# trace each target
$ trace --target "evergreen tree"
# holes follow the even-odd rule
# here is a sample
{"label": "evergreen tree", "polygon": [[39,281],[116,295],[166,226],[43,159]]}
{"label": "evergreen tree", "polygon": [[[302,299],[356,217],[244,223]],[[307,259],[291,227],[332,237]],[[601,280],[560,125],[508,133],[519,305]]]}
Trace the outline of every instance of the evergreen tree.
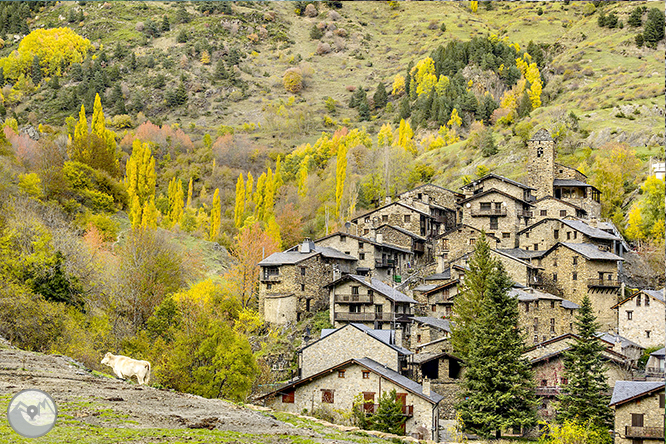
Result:
{"label": "evergreen tree", "polygon": [[4,71],[4,67],[0,67],[0,87],[4,86],[5,82]]}
{"label": "evergreen tree", "polygon": [[399,109],[399,114],[397,120],[396,118],[396,122],[399,122],[400,120],[404,120],[408,119],[411,115],[411,110],[409,101],[409,97],[407,95],[401,99]]}
{"label": "evergreen tree", "polygon": [[186,30],[184,29],[182,29],[179,33],[177,37],[177,43],[186,43],[188,40],[188,34]]}
{"label": "evergreen tree", "polygon": [[370,111],[367,99],[368,98],[364,96],[358,105],[359,120],[361,121],[365,121],[370,120]]}
{"label": "evergreen tree", "polygon": [[130,70],[132,71],[136,70],[137,66],[137,62],[135,53],[132,51],[130,58],[129,65]]}
{"label": "evergreen tree", "polygon": [[638,6],[633,9],[627,22],[630,26],[635,28],[638,27],[642,26],[642,12],[643,14],[642,7]]}
{"label": "evergreen tree", "polygon": [[483,156],[484,157],[488,157],[498,153],[498,149],[496,144],[495,144],[493,136],[493,132],[491,128],[487,128],[483,133],[481,138],[480,145],[480,150]]}
{"label": "evergreen tree", "polygon": [[[467,298],[481,308],[475,312],[468,307],[463,308],[465,300],[456,300],[456,310],[468,311],[465,317],[458,314],[456,318],[462,320],[467,316],[471,316],[468,321],[454,328],[458,349],[453,348],[465,362],[466,371],[461,384],[460,401],[456,406],[465,430],[483,437],[500,436],[501,430],[516,427],[533,427],[536,423],[536,411],[535,390],[530,363],[522,357],[525,347],[518,325],[519,313],[517,299],[507,294],[513,283],[501,263],[491,258],[485,236],[480,236],[465,281]],[[461,348],[462,338],[469,338],[467,343]]]}
{"label": "evergreen tree", "polygon": [[372,417],[370,421],[370,426],[373,430],[400,435],[404,434],[402,427],[407,418],[403,415],[403,406],[401,401],[397,398],[397,394],[395,388],[389,392],[384,391],[381,395],[376,413]]}
{"label": "evergreen tree", "polygon": [[597,427],[611,428],[613,413],[609,406],[610,398],[610,389],[607,382],[602,354],[605,348],[595,333],[599,330],[589,297],[586,293],[578,311],[575,323],[578,336],[564,356],[564,375],[568,383],[562,386],[561,393],[558,398],[558,411],[557,420],[561,422],[576,419],[583,423],[589,423]]}
{"label": "evergreen tree", "polygon": [[376,91],[373,97],[375,109],[382,109],[387,105],[388,95],[384,84],[380,82],[377,86]]}
{"label": "evergreen tree", "polygon": [[650,47],[654,48],[658,42],[664,38],[664,29],[665,21],[663,12],[656,8],[651,8],[648,13],[643,35],[645,44]]}
{"label": "evergreen tree", "polygon": [[31,75],[34,85],[39,85],[43,78],[41,69],[40,64],[40,60],[38,55],[35,55],[33,58],[31,70]]}
{"label": "evergreen tree", "polygon": [[220,59],[216,64],[214,74],[215,79],[221,80],[226,79],[230,76],[225,66],[224,60]]}
{"label": "evergreen tree", "polygon": [[170,31],[170,23],[167,15],[164,15],[161,25],[161,30],[164,31]]}

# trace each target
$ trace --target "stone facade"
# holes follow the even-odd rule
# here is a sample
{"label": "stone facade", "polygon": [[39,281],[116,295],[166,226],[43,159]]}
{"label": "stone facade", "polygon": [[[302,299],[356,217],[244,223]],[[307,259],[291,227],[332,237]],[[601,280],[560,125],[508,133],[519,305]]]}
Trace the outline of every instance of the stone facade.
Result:
{"label": "stone facade", "polygon": [[429,381],[433,391],[443,396],[444,398],[439,405],[440,418],[446,420],[455,420],[455,404],[458,400],[459,386],[463,371],[460,360],[449,354],[444,353],[437,355],[425,354],[423,360],[414,364],[414,377],[417,382],[421,383],[425,380]]}
{"label": "stone facade", "polygon": [[446,339],[450,338],[450,333],[442,329],[420,322],[414,322],[409,339],[409,346],[410,350],[415,350],[422,345],[441,339]]}
{"label": "stone facade", "polygon": [[414,299],[422,305],[416,306],[416,312],[421,316],[426,316],[438,318],[450,318],[452,313],[454,298],[458,293],[460,281],[455,279],[436,286],[435,288],[424,291],[413,291]]}
{"label": "stone facade", "polygon": [[548,288],[556,287],[561,292],[560,296],[579,305],[587,292],[591,300],[595,315],[603,331],[611,331],[617,327],[617,318],[611,307],[618,303],[620,285],[618,281],[618,260],[591,260],[562,244],[558,244],[541,257],[541,265],[543,269],[541,283]]}
{"label": "stone facade", "polygon": [[351,220],[357,227],[358,235],[363,236],[367,236],[373,229],[385,224],[401,228],[415,234],[423,237],[427,237],[435,235],[439,232],[440,223],[434,220],[429,213],[424,212],[400,202],[395,202],[376,209],[370,212]]}
{"label": "stone facade", "polygon": [[520,231],[517,235],[518,243],[517,247],[529,251],[542,251],[547,250],[559,242],[584,243],[590,243],[604,248],[608,251],[615,251],[614,241],[609,239],[591,238],[583,232],[571,227],[561,220],[557,219],[546,218]]}
{"label": "stone facade", "polygon": [[[664,323],[666,315],[664,301],[647,292],[639,291],[613,307],[617,312],[617,316],[618,334],[646,348],[663,346],[666,333]],[[663,299],[663,291],[661,295]]]}
{"label": "stone facade", "polygon": [[595,187],[579,185],[574,186],[568,185],[556,185],[554,188],[554,197],[562,200],[563,201],[584,209],[588,217],[599,218],[601,210],[600,193]]}
{"label": "stone facade", "polygon": [[[615,413],[614,428],[616,433],[615,438],[615,444],[635,444],[639,442],[646,444],[664,443],[664,389],[662,385],[661,390],[655,390],[644,396],[641,396],[633,400],[614,406]],[[641,427],[631,427],[639,418],[636,417],[640,417]],[[653,438],[648,438],[648,436],[656,436]]]}
{"label": "stone facade", "polygon": [[399,353],[397,349],[383,342],[358,328],[351,325],[347,325],[300,349],[299,355],[301,374],[302,379],[318,373],[326,369],[351,359],[359,359],[365,357],[371,357],[376,361],[387,365],[387,367],[397,372],[402,372],[404,359],[399,359]]}
{"label": "stone facade", "polygon": [[[354,397],[358,395],[366,395],[366,399],[372,400],[372,404],[377,404],[382,394],[395,389],[398,394],[404,398],[407,409],[411,414],[408,418],[405,425],[405,431],[408,436],[424,425],[427,430],[431,430],[433,423],[438,433],[439,416],[438,407],[433,408],[433,403],[419,396],[390,380],[353,361],[345,366],[335,368],[303,384],[295,386],[292,397],[283,395],[279,392],[275,395],[264,398],[267,406],[279,411],[284,411],[296,414],[300,414],[305,411],[309,414],[322,408],[332,414],[337,410],[351,412],[354,402]],[[341,376],[339,369],[344,371]]]}
{"label": "stone facade", "polygon": [[572,217],[583,218],[587,216],[587,213],[584,209],[573,204],[553,197],[554,196],[546,196],[534,202],[533,215],[534,217],[531,222],[536,223],[546,218],[557,218]]}
{"label": "stone facade", "polygon": [[491,250],[491,255],[500,261],[509,275],[515,283],[525,286],[533,286],[535,282],[537,282],[540,271],[539,267],[500,251],[496,250]]}
{"label": "stone facade", "polygon": [[527,165],[528,181],[528,185],[536,189],[535,194],[537,199],[547,196],[553,196],[553,182],[555,178],[555,145],[553,140],[547,130],[539,130],[528,142],[528,160]]}
{"label": "stone facade", "polygon": [[413,251],[413,262],[408,264],[408,268],[410,268],[426,264],[430,262],[432,257],[432,245],[430,240],[401,228],[385,224],[374,229],[374,237],[380,242],[406,249]]}
{"label": "stone facade", "polygon": [[569,303],[556,296],[545,293],[529,288],[523,289],[513,289],[512,294],[519,300],[519,328],[525,332],[528,343],[539,343],[567,333],[572,333],[575,329],[574,323],[577,306]]}
{"label": "stone facade", "polygon": [[535,189],[528,186],[504,177],[496,175],[492,173],[461,187],[465,195],[465,199],[488,190],[494,189],[505,193],[517,199],[526,201],[527,202],[534,200],[532,193]]}
{"label": "stone facade", "polygon": [[462,194],[431,184],[425,184],[403,193],[399,195],[399,199],[402,200],[412,199],[413,202],[421,202],[428,205],[432,204],[451,209],[455,209],[457,201],[463,198]]}
{"label": "stone facade", "polygon": [[[438,272],[441,272],[448,267],[449,261],[451,260],[473,252],[475,241],[481,237],[481,230],[468,225],[459,225],[454,229],[447,231],[436,238],[433,243],[434,255],[439,258],[439,265]],[[501,242],[499,238],[486,234],[486,239],[491,248],[501,248]],[[514,231],[507,234],[513,239],[515,235]]]}

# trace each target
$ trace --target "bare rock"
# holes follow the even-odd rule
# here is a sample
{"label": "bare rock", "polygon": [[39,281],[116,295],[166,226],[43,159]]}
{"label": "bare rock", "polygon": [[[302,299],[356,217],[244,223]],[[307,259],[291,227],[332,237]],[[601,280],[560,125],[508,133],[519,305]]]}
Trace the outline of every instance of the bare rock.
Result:
{"label": "bare rock", "polygon": [[327,15],[328,20],[335,21],[339,20],[342,18],[340,14],[337,12],[333,10],[330,10]]}
{"label": "bare rock", "polygon": [[306,6],[304,14],[308,17],[316,17],[318,14],[317,10],[313,4],[311,3]]}

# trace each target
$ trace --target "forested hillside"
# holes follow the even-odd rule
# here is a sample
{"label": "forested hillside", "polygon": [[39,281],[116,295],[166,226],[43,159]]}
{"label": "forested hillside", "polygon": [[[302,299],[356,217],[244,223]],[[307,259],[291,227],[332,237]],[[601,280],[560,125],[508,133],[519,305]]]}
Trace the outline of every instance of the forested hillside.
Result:
{"label": "forested hillside", "polygon": [[[526,141],[543,127],[555,138],[559,162],[580,169],[602,193],[602,216],[618,225],[648,265],[663,264],[664,182],[648,175],[650,160],[664,158],[664,5],[654,2],[80,2],[0,2],[0,114],[4,122],[0,152],[0,334],[23,348],[67,354],[96,369],[105,350],[151,360],[158,384],[207,396],[242,400],[259,384],[274,382],[263,356],[300,342],[298,334],[267,330],[257,310],[258,261],[303,239],[334,231],[346,221],[412,187],[428,182],[454,189],[490,171],[518,180],[525,180]],[[326,314],[305,321],[316,330],[326,326]]]}

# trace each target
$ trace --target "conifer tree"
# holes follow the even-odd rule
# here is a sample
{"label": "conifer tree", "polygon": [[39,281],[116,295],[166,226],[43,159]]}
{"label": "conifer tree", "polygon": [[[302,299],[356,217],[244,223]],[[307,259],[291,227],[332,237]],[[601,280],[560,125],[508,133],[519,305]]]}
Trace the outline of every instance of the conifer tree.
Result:
{"label": "conifer tree", "polygon": [[402,427],[406,420],[406,416],[403,415],[403,406],[401,402],[397,397],[396,389],[389,391],[384,391],[381,395],[377,411],[371,418],[371,429],[398,435],[404,435]]}
{"label": "conifer tree", "polygon": [[342,198],[344,191],[344,187],[346,179],[347,161],[347,143],[341,142],[338,147],[336,165],[336,191],[335,195],[336,199],[335,214],[336,218],[340,218],[340,213]]}
{"label": "conifer tree", "polygon": [[664,39],[664,30],[665,20],[663,12],[656,8],[651,8],[648,12],[643,35],[644,41],[647,46],[655,48],[658,41]]}
{"label": "conifer tree", "polygon": [[34,85],[38,86],[41,82],[43,77],[40,64],[40,60],[38,55],[35,55],[33,59],[31,70],[31,75]]}
{"label": "conifer tree", "polygon": [[564,356],[564,377],[568,380],[567,384],[562,386],[558,401],[558,411],[557,420],[561,422],[576,419],[583,423],[607,429],[611,427],[613,415],[609,406],[610,398],[610,390],[605,373],[606,369],[601,357],[605,348],[596,335],[599,328],[589,297],[586,293],[583,299],[575,321],[577,336]]}
{"label": "conifer tree", "polygon": [[399,120],[403,120],[408,119],[411,115],[411,110],[410,105],[409,98],[410,97],[406,96],[401,99],[399,109],[399,113],[398,118]]}
{"label": "conifer tree", "polygon": [[236,186],[235,206],[234,213],[234,220],[236,228],[240,228],[243,221],[243,217],[245,200],[245,184],[242,172],[238,178]]}
{"label": "conifer tree", "polygon": [[214,241],[218,236],[220,231],[221,215],[221,203],[219,193],[219,189],[216,188],[213,197],[210,222],[210,240]]}
{"label": "conifer tree", "polygon": [[643,11],[641,7],[639,6],[638,6],[633,9],[627,22],[629,26],[634,27],[634,28],[642,26],[642,15]]}
{"label": "conifer tree", "polygon": [[[500,262],[491,258],[485,235],[478,242],[465,281],[467,298],[480,308],[474,313],[464,300],[456,301],[455,309],[459,312],[454,319],[458,322],[468,318],[463,324],[456,323],[454,330],[456,353],[464,360],[466,369],[461,385],[460,401],[455,407],[460,415],[464,430],[486,438],[494,435],[499,438],[502,430],[514,427],[533,427],[536,423],[536,411],[535,390],[530,363],[522,357],[525,347],[518,325],[519,315],[517,299],[507,294],[513,283]],[[469,338],[461,348],[464,338]]]}
{"label": "conifer tree", "polygon": [[388,95],[385,86],[381,81],[377,86],[376,91],[373,97],[374,105],[376,109],[382,109],[387,105]]}

